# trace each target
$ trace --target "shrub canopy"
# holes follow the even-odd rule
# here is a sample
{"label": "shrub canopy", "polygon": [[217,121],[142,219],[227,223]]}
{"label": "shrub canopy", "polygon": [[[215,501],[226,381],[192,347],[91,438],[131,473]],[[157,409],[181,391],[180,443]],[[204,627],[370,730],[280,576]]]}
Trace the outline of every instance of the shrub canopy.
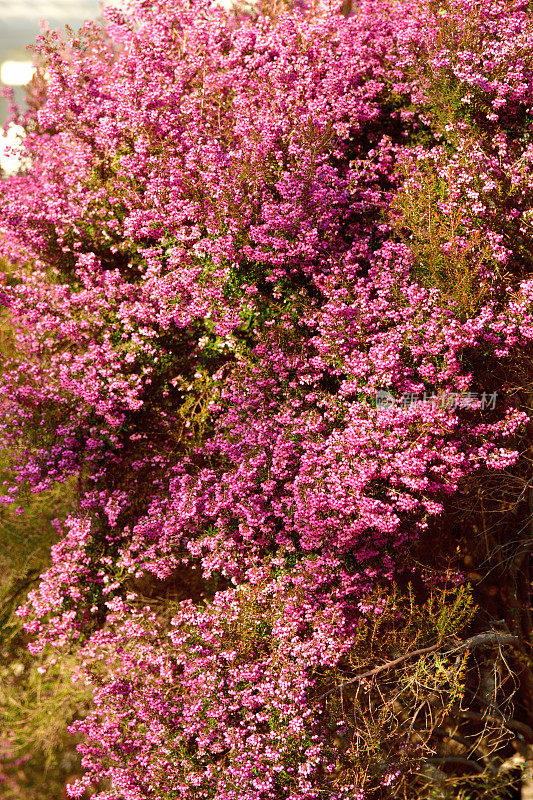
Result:
{"label": "shrub canopy", "polygon": [[[65,39],[43,33],[27,111],[14,118],[24,129],[22,169],[1,183],[0,253],[5,262],[0,294],[14,330],[14,348],[3,355],[0,396],[3,443],[15,454],[4,502],[77,476],[77,500],[52,551],[52,564],[20,610],[34,650],[75,649],[81,676],[94,686],[94,711],[73,726],[84,734],[83,759],[86,777],[69,791],[79,798],[90,781],[100,782],[99,800],[193,800],[359,800],[376,787],[393,786],[421,754],[400,735],[378,751],[363,744],[363,719],[347,711],[335,686],[366,661],[356,650],[374,625],[389,637],[400,619],[415,646],[439,643],[462,629],[469,612],[408,626],[408,613],[390,605],[386,588],[415,566],[408,555],[467,477],[481,470],[505,470],[515,462],[527,413],[513,392],[511,369],[532,340],[531,217],[533,166],[533,20],[527,3],[508,0],[421,0],[362,2],[345,15],[327,4],[224,10],[205,2],[138,1]],[[171,586],[174,604],[162,601]]]}

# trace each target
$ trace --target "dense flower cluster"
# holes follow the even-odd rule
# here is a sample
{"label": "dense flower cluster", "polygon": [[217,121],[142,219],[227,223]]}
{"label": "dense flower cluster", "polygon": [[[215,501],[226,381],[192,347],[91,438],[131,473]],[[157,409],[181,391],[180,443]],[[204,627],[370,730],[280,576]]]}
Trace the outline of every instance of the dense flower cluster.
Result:
{"label": "dense flower cluster", "polygon": [[[421,535],[463,478],[483,466],[502,470],[517,458],[512,439],[528,417],[505,396],[488,412],[475,399],[464,408],[445,401],[451,396],[488,391],[480,363],[505,362],[533,339],[533,283],[529,278],[533,144],[533,22],[526,2],[503,0],[362,2],[346,17],[333,6],[231,13],[200,1],[138,0],[126,12],[108,11],[103,29],[91,24],[65,43],[50,34],[41,37],[29,109],[15,120],[25,128],[23,170],[1,183],[0,250],[7,266],[0,285],[0,299],[12,315],[18,355],[4,359],[0,395],[3,440],[19,454],[3,501],[13,503],[24,486],[36,492],[78,475],[79,505],[52,551],[52,565],[19,613],[34,636],[31,648],[78,646],[81,677],[94,685],[94,712],[75,726],[82,734],[86,782],[101,781],[100,800],[197,797],[231,800],[361,798],[365,788],[357,763],[357,736],[345,767],[339,771],[330,722],[320,697],[321,677],[338,667],[365,618],[380,611],[369,598],[377,582],[395,575],[408,544]],[[148,576],[169,582],[184,570],[197,571],[204,590],[161,616],[143,605],[134,588]],[[396,765],[380,761],[375,778],[387,785]],[[384,409],[376,403],[376,391],[386,389],[395,400]],[[431,398],[406,404],[405,395]],[[69,791],[81,797],[83,781]]]}

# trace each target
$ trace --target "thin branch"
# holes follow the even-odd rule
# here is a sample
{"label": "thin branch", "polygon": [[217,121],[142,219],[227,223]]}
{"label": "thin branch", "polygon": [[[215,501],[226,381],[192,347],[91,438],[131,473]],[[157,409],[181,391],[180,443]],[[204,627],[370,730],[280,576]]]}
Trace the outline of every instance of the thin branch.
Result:
{"label": "thin branch", "polygon": [[479,763],[467,758],[456,756],[444,756],[442,757],[426,759],[425,763],[437,766],[442,765],[451,764],[468,767],[472,769],[479,774],[481,774],[486,770]]}
{"label": "thin branch", "polygon": [[435,652],[443,645],[438,644],[416,650],[368,671],[346,681],[326,692],[318,698],[317,703],[337,690],[341,689],[345,686],[369,677],[372,677],[380,673],[391,669],[409,659]]}
{"label": "thin branch", "polygon": [[[442,648],[442,642],[434,645],[418,649],[358,675],[334,687],[323,694],[317,699],[317,703],[321,702],[324,698],[348,685],[390,670],[404,662],[420,656],[436,652]],[[519,643],[518,637],[508,634],[503,634],[492,631],[476,635],[443,652],[443,655],[453,655],[477,647],[490,644],[515,644]]]}
{"label": "thin branch", "polygon": [[486,762],[488,768],[492,774],[497,774],[498,770],[491,762],[488,757],[494,752],[494,748],[490,753],[483,754],[479,749],[480,742],[473,743],[469,741],[464,737],[457,733],[451,733],[440,727],[434,727],[432,733],[441,738],[456,741],[464,746],[468,757],[474,757]]}
{"label": "thin branch", "polygon": [[510,634],[504,634],[492,631],[476,635],[468,639],[451,649],[445,652],[446,655],[462,652],[477,647],[490,644],[497,644],[501,645],[506,644],[519,644],[520,642],[519,638]]}
{"label": "thin branch", "polygon": [[433,728],[431,732],[440,738],[446,739],[450,739],[456,741],[464,746],[467,751],[472,752],[476,751],[476,744],[468,740],[464,737],[456,733],[449,732],[443,728],[437,726]]}
{"label": "thin branch", "polygon": [[513,719],[508,719],[503,716],[499,717],[492,714],[483,714],[468,710],[464,710],[457,708],[452,708],[451,711],[456,715],[461,716],[476,722],[491,722],[499,725],[502,727],[514,730],[521,734],[528,743],[533,743],[533,728],[526,724]]}

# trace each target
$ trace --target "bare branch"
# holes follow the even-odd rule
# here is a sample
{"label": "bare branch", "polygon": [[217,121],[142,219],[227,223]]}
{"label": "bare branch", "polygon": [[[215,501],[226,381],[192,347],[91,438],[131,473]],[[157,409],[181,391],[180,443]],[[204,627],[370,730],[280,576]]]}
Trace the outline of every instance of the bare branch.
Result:
{"label": "bare branch", "polygon": [[450,710],[455,714],[477,722],[492,722],[508,729],[514,730],[523,735],[524,739],[529,743],[533,743],[533,728],[526,724],[516,720],[489,714],[483,714],[468,710],[463,710],[458,708],[454,708]]}
{"label": "bare branch", "polygon": [[[317,703],[336,691],[343,688],[348,685],[390,670],[404,662],[420,656],[436,652],[442,648],[442,642],[431,646],[415,650],[386,663],[360,674],[334,687],[323,694],[317,699]],[[450,655],[466,651],[467,650],[491,644],[515,644],[519,643],[518,637],[508,634],[504,634],[493,631],[489,631],[472,637],[447,650],[443,651],[443,655]]]}
{"label": "bare branch", "polygon": [[468,639],[449,650],[445,651],[445,654],[452,654],[461,652],[478,647],[491,644],[496,644],[500,645],[507,644],[519,644],[519,638],[510,634],[503,634],[495,631],[491,631],[476,635]]}
{"label": "bare branch", "polygon": [[457,756],[444,756],[442,757],[429,758],[424,762],[430,764],[437,766],[451,764],[468,767],[481,775],[485,770],[485,768],[475,761],[465,758]]}

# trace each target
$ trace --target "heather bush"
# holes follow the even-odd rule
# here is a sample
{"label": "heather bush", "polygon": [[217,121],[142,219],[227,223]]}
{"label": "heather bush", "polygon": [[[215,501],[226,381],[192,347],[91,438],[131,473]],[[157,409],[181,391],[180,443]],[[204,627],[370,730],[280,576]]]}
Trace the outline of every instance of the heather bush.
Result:
{"label": "heather bush", "polygon": [[[481,776],[473,791],[500,791],[507,781],[512,729],[533,743],[525,715],[533,706],[529,640],[531,624],[513,572],[516,616],[510,621],[474,607],[458,557],[465,542],[439,522],[478,480],[497,474],[519,488],[514,503],[523,515],[528,482],[533,281],[529,227],[532,109],[531,14],[526,1],[364,2],[343,12],[327,3],[224,9],[202,2],[137,1],[64,39],[51,33],[40,36],[28,108],[12,119],[25,129],[21,170],[1,183],[0,254],[5,260],[0,296],[12,333],[0,371],[3,443],[13,453],[3,499],[8,508],[60,485],[72,487],[73,498],[50,551],[51,563],[18,609],[35,657],[75,663],[74,681],[92,687],[93,711],[70,727],[79,736],[85,778],[68,790],[76,798],[93,782],[101,800],[202,797],[217,800],[306,800],[424,795],[455,767]],[[469,740],[454,719],[467,710],[474,724],[482,701],[501,720],[496,739],[484,730]],[[523,565],[531,541],[504,527],[494,553],[518,540],[500,561]],[[498,664],[499,681],[488,694],[484,669]]]}

